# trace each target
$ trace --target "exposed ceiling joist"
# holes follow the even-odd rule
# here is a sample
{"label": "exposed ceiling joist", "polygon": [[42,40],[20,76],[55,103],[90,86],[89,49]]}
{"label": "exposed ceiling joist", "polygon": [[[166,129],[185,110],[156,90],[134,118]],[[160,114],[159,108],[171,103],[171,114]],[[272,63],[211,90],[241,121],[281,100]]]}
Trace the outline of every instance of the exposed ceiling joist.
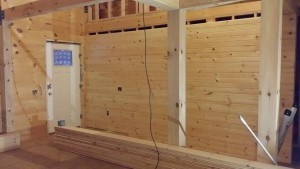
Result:
{"label": "exposed ceiling joist", "polygon": [[112,0],[39,0],[33,2],[10,8],[4,10],[5,16],[5,20],[10,21],[39,15],[53,12],[66,9],[83,6],[87,5],[91,5],[93,4],[106,2]]}

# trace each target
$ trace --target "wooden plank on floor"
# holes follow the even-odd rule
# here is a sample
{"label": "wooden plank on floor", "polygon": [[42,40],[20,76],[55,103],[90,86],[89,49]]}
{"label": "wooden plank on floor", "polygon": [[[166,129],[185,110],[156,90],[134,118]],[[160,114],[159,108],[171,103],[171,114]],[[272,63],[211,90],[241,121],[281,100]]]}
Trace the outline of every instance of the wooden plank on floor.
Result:
{"label": "wooden plank on floor", "polygon": [[0,153],[11,150],[16,149],[20,147],[20,134],[18,133],[10,133],[6,134],[0,135]]}
{"label": "wooden plank on floor", "polygon": [[[72,127],[56,127],[56,139],[55,143],[58,148],[96,158],[133,168],[153,168],[157,162],[155,150],[153,142],[144,140],[97,131]],[[192,169],[205,168],[210,168],[221,169],[225,168],[229,169],[240,168],[270,168],[274,169],[285,168],[268,164],[245,160],[227,156],[199,151],[160,143],[157,143],[160,154],[160,159],[159,168],[164,169],[171,169],[188,168]]]}

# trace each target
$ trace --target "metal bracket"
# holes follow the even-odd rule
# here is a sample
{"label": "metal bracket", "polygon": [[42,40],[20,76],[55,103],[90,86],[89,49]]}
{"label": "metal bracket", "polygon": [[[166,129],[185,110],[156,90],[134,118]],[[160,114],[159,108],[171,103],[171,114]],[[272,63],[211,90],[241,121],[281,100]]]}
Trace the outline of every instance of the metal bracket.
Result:
{"label": "metal bracket", "polygon": [[2,26],[2,21],[4,20],[5,16],[4,10],[0,10],[0,23]]}

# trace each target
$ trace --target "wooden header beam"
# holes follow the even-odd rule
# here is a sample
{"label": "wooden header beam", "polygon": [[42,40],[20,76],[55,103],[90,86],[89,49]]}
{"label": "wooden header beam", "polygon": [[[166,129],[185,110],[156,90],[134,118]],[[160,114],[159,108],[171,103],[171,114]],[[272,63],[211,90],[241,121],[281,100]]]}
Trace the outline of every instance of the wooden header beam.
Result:
{"label": "wooden header beam", "polygon": [[70,8],[85,6],[89,5],[111,1],[112,0],[39,0],[37,1],[10,8],[4,10],[5,15],[5,19],[3,20],[10,21],[11,21],[28,17],[36,16],[39,15],[53,12]]}

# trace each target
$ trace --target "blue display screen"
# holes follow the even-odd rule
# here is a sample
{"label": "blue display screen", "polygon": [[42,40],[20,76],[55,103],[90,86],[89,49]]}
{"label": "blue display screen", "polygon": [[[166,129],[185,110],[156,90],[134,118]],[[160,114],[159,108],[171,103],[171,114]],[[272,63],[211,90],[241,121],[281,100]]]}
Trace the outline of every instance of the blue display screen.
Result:
{"label": "blue display screen", "polygon": [[70,50],[60,50],[54,49],[54,65],[57,66],[72,66],[72,51]]}

